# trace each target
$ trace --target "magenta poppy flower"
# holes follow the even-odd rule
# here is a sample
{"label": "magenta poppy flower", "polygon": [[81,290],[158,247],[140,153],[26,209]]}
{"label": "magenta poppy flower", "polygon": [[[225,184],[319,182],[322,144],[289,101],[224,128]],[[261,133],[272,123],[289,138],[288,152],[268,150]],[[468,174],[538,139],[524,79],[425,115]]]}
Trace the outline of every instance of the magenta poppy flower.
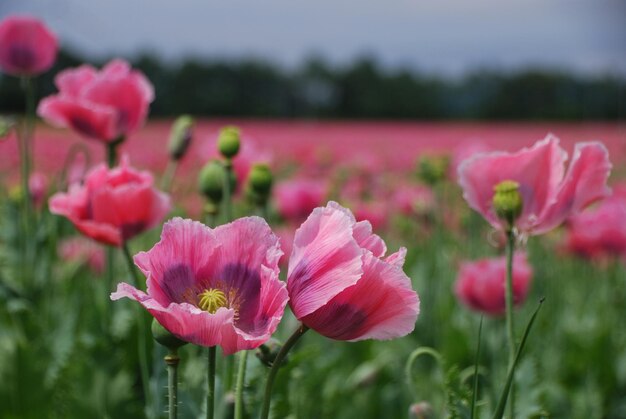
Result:
{"label": "magenta poppy flower", "polygon": [[83,185],[77,184],[70,185],[68,193],[59,192],[51,197],[49,204],[51,213],[66,216],[81,233],[99,242],[120,247],[125,241],[161,222],[170,210],[170,199],[168,195],[159,191],[154,187],[152,175],[148,172],[135,170],[129,166],[128,159],[123,157],[119,166],[111,169],[102,164],[93,169],[87,176]]}
{"label": "magenta poppy flower", "polygon": [[33,76],[44,72],[51,68],[56,58],[58,47],[57,38],[41,20],[28,16],[11,16],[0,22],[0,68],[6,73],[17,76]]}
{"label": "magenta poppy flower", "polygon": [[513,181],[518,184],[523,203],[521,215],[516,220],[515,225],[520,231],[532,235],[545,233],[559,225],[568,217],[580,211],[590,204],[608,195],[611,190],[605,185],[611,169],[607,149],[599,142],[589,142],[576,144],[572,159],[566,173],[564,166],[568,154],[559,146],[558,138],[550,135],[545,139],[538,142],[531,148],[525,148],[515,153],[495,152],[479,154],[463,162],[459,169],[459,182],[464,192],[464,197],[470,206],[486,218],[496,228],[504,230],[504,226],[492,207],[495,186],[504,181]]}
{"label": "magenta poppy flower", "polygon": [[136,264],[147,276],[147,294],[125,283],[118,284],[117,292],[110,295],[113,300],[127,297],[136,300],[154,316],[156,320],[175,336],[187,342],[209,347],[220,345],[226,354],[258,347],[269,339],[281,320],[288,298],[284,282],[278,279],[279,272],[278,261],[282,253],[278,239],[264,220],[258,217],[247,217],[213,229],[195,221],[176,218],[167,222],[164,226],[160,241],[150,251],[137,254],[134,259]]}
{"label": "magenta poppy flower", "polygon": [[[506,265],[506,257],[494,258],[462,263],[457,278],[454,289],[458,299],[470,308],[491,315],[502,315],[505,311]],[[512,282],[513,288],[513,300],[515,306],[521,306],[526,299],[533,273],[524,253],[516,253],[514,257]]]}
{"label": "magenta poppy flower", "polygon": [[328,188],[326,182],[320,180],[300,178],[280,182],[276,187],[274,193],[278,210],[281,216],[288,220],[300,223],[317,207],[323,204],[328,192]]}
{"label": "magenta poppy flower", "polygon": [[59,90],[58,94],[49,96],[41,101],[38,108],[38,114],[53,125],[60,127],[69,127],[85,137],[105,142],[112,142],[137,130],[143,125],[148,114],[149,104],[155,99],[152,85],[140,71],[132,69],[127,62],[118,59],[109,62],[100,72],[88,65],[62,71],[56,76],[55,83]]}
{"label": "magenta poppy flower", "polygon": [[290,299],[290,305],[296,317],[306,326],[331,339],[354,341],[366,339],[390,339],[403,336],[413,331],[419,311],[419,301],[417,293],[412,289],[411,282],[402,269],[406,252],[405,247],[385,258],[386,245],[380,237],[372,233],[371,225],[368,221],[357,222],[350,211],[334,202],[329,202],[326,207],[316,208],[296,232],[292,252],[289,263],[287,287]]}
{"label": "magenta poppy flower", "polygon": [[617,257],[626,259],[626,197],[615,195],[602,201],[598,206],[576,215],[568,220],[568,232],[566,241],[567,249],[574,253],[590,259],[600,259],[608,257]]}

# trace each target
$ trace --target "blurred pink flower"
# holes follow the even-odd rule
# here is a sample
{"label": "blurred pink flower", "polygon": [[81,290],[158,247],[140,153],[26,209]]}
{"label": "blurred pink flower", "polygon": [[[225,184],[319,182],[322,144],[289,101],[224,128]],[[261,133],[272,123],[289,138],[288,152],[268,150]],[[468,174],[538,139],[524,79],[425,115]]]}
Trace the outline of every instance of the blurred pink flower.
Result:
{"label": "blurred pink flower", "polygon": [[287,288],[290,296],[290,305],[296,317],[307,326],[330,339],[353,341],[368,339],[390,339],[406,335],[413,330],[419,311],[419,298],[412,288],[411,281],[402,270],[406,252],[404,248],[384,258],[387,249],[383,240],[372,232],[370,222],[357,222],[351,212],[334,202],[329,202],[326,207],[316,208],[309,217],[296,232],[289,264]]}
{"label": "blurred pink flower", "polygon": [[598,206],[571,217],[568,223],[568,232],[566,240],[566,248],[572,252],[588,258],[619,257],[626,259],[626,196],[615,195],[602,201]]}
{"label": "blurred pink flower", "polygon": [[45,200],[48,187],[48,179],[43,173],[39,172],[34,172],[30,175],[28,184],[29,188],[30,197],[35,207],[39,207]]}
{"label": "blurred pink flower", "polygon": [[275,188],[274,193],[278,210],[281,216],[289,221],[298,222],[302,222],[311,212],[315,208],[321,205],[326,198],[328,191],[328,187],[326,182],[322,180],[299,178],[280,182]]}
{"label": "blurred pink flower", "polygon": [[286,266],[288,262],[289,255],[291,254],[294,237],[295,233],[295,229],[290,226],[280,226],[275,229],[275,233],[279,238],[282,251],[283,249],[283,254],[278,262],[282,266]]}
{"label": "blurred pink flower", "polygon": [[170,199],[168,195],[157,190],[153,184],[153,176],[148,172],[138,172],[130,166],[127,157],[123,156],[119,166],[109,169],[103,164],[96,167],[87,175],[84,185],[71,184],[67,193],[59,192],[51,197],[49,204],[51,213],[65,216],[74,224],[77,229],[87,236],[102,243],[119,246],[125,241],[161,222],[170,210]]}
{"label": "blurred pink flower", "polygon": [[132,69],[126,61],[117,59],[110,62],[99,72],[88,64],[62,71],[55,77],[55,83],[59,90],[58,94],[49,96],[41,101],[38,108],[38,114],[53,125],[61,127],[69,127],[85,137],[105,142],[112,142],[137,130],[143,125],[148,114],[149,105],[154,99],[153,86],[140,71]]}
{"label": "blurred pink flower", "polygon": [[403,184],[396,187],[392,199],[395,209],[402,214],[409,216],[416,214],[424,214],[433,211],[435,207],[435,198],[432,189],[428,186],[416,184]]}
{"label": "blurred pink flower", "polygon": [[[492,315],[502,315],[505,310],[506,257],[498,257],[500,258],[483,259],[476,261],[462,263],[454,287],[457,298],[471,309],[483,312]],[[513,270],[513,298],[515,306],[521,306],[526,299],[532,277],[532,269],[528,262],[524,253],[516,253],[514,257]]]}
{"label": "blurred pink flower", "polygon": [[589,142],[576,144],[572,160],[566,173],[563,167],[568,155],[559,145],[559,140],[550,134],[546,139],[538,142],[531,148],[525,148],[515,153],[497,152],[479,154],[463,162],[459,169],[459,182],[464,191],[464,197],[470,206],[486,218],[495,228],[503,229],[502,221],[497,217],[492,206],[494,187],[504,180],[517,181],[523,201],[522,213],[515,223],[518,229],[529,234],[542,234],[556,227],[570,216],[580,211],[593,202],[606,196],[611,190],[605,185],[611,169],[607,149],[599,142]]}
{"label": "blurred pink flower", "polygon": [[389,218],[389,208],[388,203],[382,200],[377,200],[375,201],[359,202],[353,205],[353,209],[354,215],[357,221],[368,221],[374,229],[381,229],[385,227]]}
{"label": "blurred pink flower", "polygon": [[86,263],[95,273],[101,273],[104,271],[105,261],[105,255],[104,248],[92,241],[80,236],[64,239],[59,245],[58,249],[59,257],[67,262],[71,262]]}
{"label": "blurred pink flower", "polygon": [[225,355],[258,347],[269,339],[281,320],[288,298],[285,284],[279,280],[278,260],[282,254],[278,239],[264,220],[257,217],[247,217],[213,229],[195,221],[176,218],[167,222],[164,226],[160,241],[149,252],[141,252],[135,256],[135,263],[147,277],[147,294],[125,283],[118,284],[117,292],[110,295],[113,300],[127,297],[136,300],[154,316],[158,322],[178,338],[191,343],[208,347],[221,346]]}
{"label": "blurred pink flower", "polygon": [[17,76],[33,76],[44,72],[51,68],[55,61],[58,49],[58,45],[56,37],[43,22],[36,18],[28,16],[9,16],[0,23],[0,69],[9,74]]}

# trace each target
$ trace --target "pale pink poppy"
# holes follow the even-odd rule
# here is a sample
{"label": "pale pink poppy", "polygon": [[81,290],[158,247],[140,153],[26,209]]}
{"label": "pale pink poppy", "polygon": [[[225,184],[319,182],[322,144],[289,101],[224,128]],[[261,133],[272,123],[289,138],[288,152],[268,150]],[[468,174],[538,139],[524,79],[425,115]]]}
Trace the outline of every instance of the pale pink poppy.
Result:
{"label": "pale pink poppy", "polygon": [[296,232],[289,264],[287,288],[289,292],[291,308],[297,318],[308,327],[327,337],[338,340],[355,341],[367,339],[390,339],[403,336],[413,331],[419,311],[419,299],[403,269],[406,249],[402,248],[397,252],[385,257],[387,249],[383,240],[373,233],[369,222],[357,222],[350,211],[334,202],[329,202],[326,207],[316,208]]}
{"label": "pale pink poppy", "polygon": [[213,229],[195,221],[176,218],[167,222],[164,226],[160,241],[150,251],[137,254],[134,259],[136,264],[147,277],[147,294],[125,283],[119,284],[116,292],[110,296],[114,300],[126,297],[136,300],[154,316],[158,322],[178,338],[191,343],[208,347],[220,346],[225,354],[256,348],[268,340],[281,320],[288,298],[285,284],[278,279],[279,272],[278,261],[282,253],[278,239],[264,220],[258,217],[246,217]]}
{"label": "pale pink poppy", "polygon": [[149,104],[155,99],[152,85],[140,71],[132,69],[126,61],[117,59],[110,62],[99,71],[88,65],[84,65],[63,71],[56,76],[55,83],[59,90],[58,94],[49,96],[41,101],[38,108],[38,114],[53,125],[61,127],[69,127],[85,137],[105,142],[112,142],[137,130],[143,125],[148,114]]}
{"label": "pale pink poppy", "polygon": [[[454,287],[457,298],[463,303],[472,309],[492,315],[501,315],[505,312],[506,266],[506,257],[498,257],[500,258],[483,259],[475,261],[462,263]],[[514,306],[521,306],[526,299],[533,273],[524,253],[516,253],[514,257],[512,285]]]}
{"label": "pale pink poppy", "polygon": [[303,178],[297,178],[281,182],[275,187],[274,194],[279,214],[284,218],[290,221],[301,222],[318,206],[322,205],[328,193],[328,187],[326,182],[322,180]]}
{"label": "pale pink poppy", "polygon": [[170,199],[168,195],[159,191],[154,187],[153,176],[148,172],[135,170],[130,166],[127,158],[123,155],[120,165],[111,169],[102,164],[93,169],[87,176],[84,184],[71,184],[67,193],[60,192],[51,197],[49,204],[51,213],[66,216],[80,232],[101,243],[119,246],[125,241],[161,222],[170,210]]}
{"label": "pale pink poppy", "polygon": [[459,182],[464,192],[464,197],[471,207],[480,213],[496,228],[503,229],[504,225],[495,213],[492,204],[495,186],[506,180],[518,182],[523,202],[522,212],[515,222],[515,226],[521,231],[531,235],[544,233],[556,227],[570,216],[580,211],[590,204],[608,195],[611,190],[605,185],[611,169],[607,150],[601,142],[588,142],[576,144],[572,159],[566,173],[564,165],[568,155],[559,145],[558,139],[550,135],[545,139],[538,142],[531,148],[525,148],[515,153],[497,152],[479,154],[463,162],[459,169]]}
{"label": "pale pink poppy", "polygon": [[567,249],[572,252],[591,259],[610,257],[620,257],[626,259],[626,197],[615,195],[602,201],[597,207],[581,212],[568,220],[568,232],[566,240]]}
{"label": "pale pink poppy", "polygon": [[76,236],[64,240],[59,244],[58,249],[59,257],[67,262],[84,263],[92,270],[97,273],[100,273],[104,272],[105,262],[105,255],[104,248],[100,245],[84,237]]}
{"label": "pale pink poppy", "polygon": [[33,76],[44,72],[51,68],[55,61],[58,49],[58,45],[56,37],[43,22],[36,18],[28,16],[9,16],[0,23],[0,68],[6,73],[17,76]]}

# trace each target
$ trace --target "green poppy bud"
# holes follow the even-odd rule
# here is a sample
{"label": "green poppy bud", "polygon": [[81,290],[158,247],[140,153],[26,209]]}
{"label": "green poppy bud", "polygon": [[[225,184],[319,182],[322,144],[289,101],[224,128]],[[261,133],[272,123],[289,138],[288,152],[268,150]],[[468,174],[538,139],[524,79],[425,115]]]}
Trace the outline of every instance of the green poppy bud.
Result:
{"label": "green poppy bud", "polygon": [[497,184],[494,188],[494,193],[492,201],[494,210],[499,218],[507,223],[509,228],[513,227],[514,223],[521,214],[523,209],[523,199],[519,190],[519,183],[511,180],[506,180]]}
{"label": "green poppy bud", "polygon": [[185,154],[191,144],[194,121],[189,115],[183,115],[176,119],[171,129],[168,147],[168,149],[171,159],[176,160],[180,160]]}
{"label": "green poppy bud", "polygon": [[224,188],[225,173],[223,165],[217,160],[211,160],[201,169],[198,180],[198,187],[201,193],[210,201],[215,204],[219,204],[223,198]]}
{"label": "green poppy bud", "polygon": [[227,159],[231,159],[236,156],[240,148],[240,131],[237,127],[233,126],[228,126],[223,128],[220,132],[217,143],[219,152]]}

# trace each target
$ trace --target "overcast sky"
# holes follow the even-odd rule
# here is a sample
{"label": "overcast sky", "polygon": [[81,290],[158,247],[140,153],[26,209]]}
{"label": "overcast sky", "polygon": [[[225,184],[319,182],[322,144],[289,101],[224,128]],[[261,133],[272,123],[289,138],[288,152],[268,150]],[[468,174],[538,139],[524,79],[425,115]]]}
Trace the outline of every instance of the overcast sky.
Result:
{"label": "overcast sky", "polygon": [[516,69],[534,66],[565,69],[583,73],[626,72],[626,0],[294,0],[0,0],[0,17],[17,12],[27,12],[43,18],[59,35],[63,44],[98,58],[119,55],[130,58],[139,51],[152,51],[172,60],[191,55],[212,58],[262,57],[286,66],[296,65],[314,52],[339,65],[365,53],[375,55],[387,66],[409,66],[430,72],[458,75],[475,68]]}

